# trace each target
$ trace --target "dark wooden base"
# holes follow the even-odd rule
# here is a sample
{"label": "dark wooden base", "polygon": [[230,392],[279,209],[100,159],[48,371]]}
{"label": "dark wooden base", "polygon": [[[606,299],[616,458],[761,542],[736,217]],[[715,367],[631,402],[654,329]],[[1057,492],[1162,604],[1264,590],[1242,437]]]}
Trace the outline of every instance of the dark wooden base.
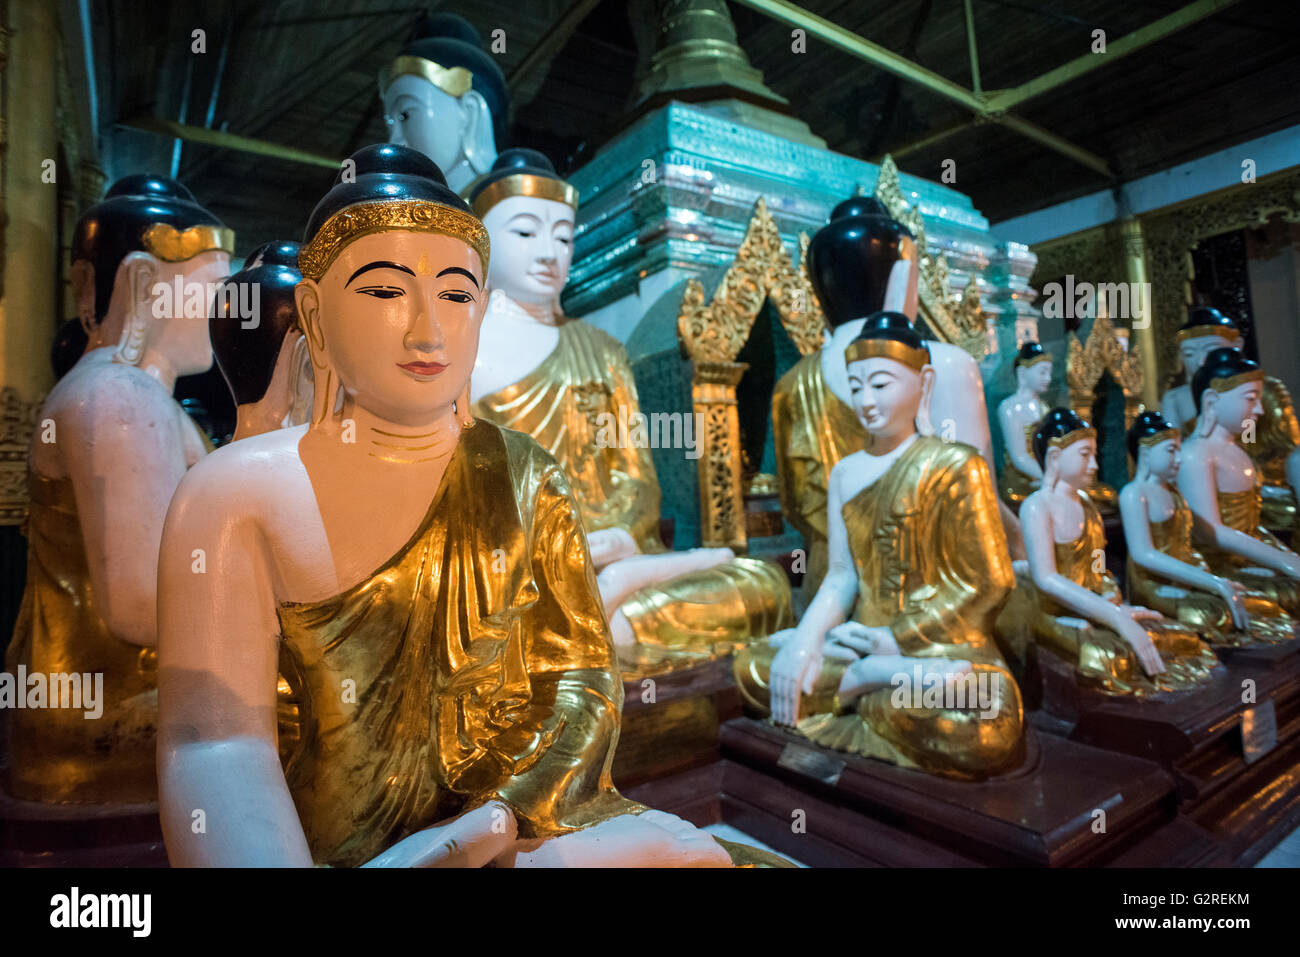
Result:
{"label": "dark wooden base", "polygon": [[[732,672],[731,656],[644,679],[624,681],[625,699],[620,736],[612,771],[615,785],[631,797],[639,785],[653,783],[676,801],[684,794],[681,787],[665,784],[674,777],[719,761],[718,736],[721,724],[741,714],[741,701]],[[651,801],[645,801],[663,810],[678,811]]]}
{"label": "dark wooden base", "polygon": [[167,861],[156,804],[110,805],[47,805],[18,800],[0,792],[0,867],[30,866],[35,867],[166,867]]}
{"label": "dark wooden base", "polygon": [[[1112,862],[1175,821],[1174,781],[1155,763],[1031,731],[1026,765],[1017,772],[980,783],[951,781],[877,761],[822,749],[795,734],[754,719],[742,718],[723,725],[722,813],[725,821],[806,864],[829,866],[1097,865]],[[1165,839],[1189,863],[1206,863],[1220,852],[1211,840],[1193,847],[1184,841]]]}

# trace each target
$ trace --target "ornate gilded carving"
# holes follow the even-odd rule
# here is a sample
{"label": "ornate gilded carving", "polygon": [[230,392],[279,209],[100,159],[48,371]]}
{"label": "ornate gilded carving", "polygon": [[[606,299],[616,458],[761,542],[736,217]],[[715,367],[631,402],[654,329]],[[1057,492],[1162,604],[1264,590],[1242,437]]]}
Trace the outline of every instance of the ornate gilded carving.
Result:
{"label": "ornate gilded carving", "polygon": [[1254,183],[1244,183],[1141,217],[1142,231],[1146,241],[1148,276],[1153,288],[1155,337],[1158,344],[1157,369],[1162,382],[1167,382],[1180,366],[1175,338],[1176,329],[1186,320],[1187,307],[1191,304],[1192,252],[1202,240],[1220,234],[1263,224],[1270,216],[1280,214],[1285,221],[1300,222],[1300,170],[1292,169],[1268,176]]}
{"label": "ornate gilded carving", "polygon": [[[804,356],[816,351],[822,344],[826,323],[803,264],[796,270],[764,201],[760,196],[735,259],[707,303],[703,286],[696,279],[688,279],[678,317],[679,338],[694,367],[692,390],[695,411],[705,415],[704,448],[699,460],[702,536],[704,545],[744,548],[747,542],[742,487],[743,468],[735,388],[747,366],[735,361],[748,338],[754,322],[765,302],[771,300],[787,333]],[[806,259],[807,235],[800,237],[801,263]]]}
{"label": "ornate gilded carving", "polygon": [[13,387],[5,386],[0,392],[0,524],[10,525],[21,524],[25,517],[28,503],[27,474],[27,456],[39,413],[44,400],[43,396],[29,402]]}
{"label": "ornate gilded carving", "polygon": [[920,314],[935,335],[944,341],[959,346],[979,360],[985,357],[987,346],[987,321],[981,306],[976,280],[974,276],[960,297],[952,290],[947,259],[943,252],[932,252],[927,243],[923,218],[918,207],[910,206],[902,193],[897,166],[890,155],[886,155],[881,165],[874,194],[885,206],[891,216],[908,228],[915,238],[918,248],[920,277],[918,287]]}
{"label": "ornate gilded carving", "polygon": [[1103,373],[1108,372],[1122,390],[1125,400],[1125,421],[1127,429],[1142,408],[1142,393],[1143,379],[1140,348],[1125,349],[1103,304],[1085,343],[1081,344],[1076,334],[1070,337],[1066,377],[1071,407],[1082,417],[1091,421],[1096,387]]}

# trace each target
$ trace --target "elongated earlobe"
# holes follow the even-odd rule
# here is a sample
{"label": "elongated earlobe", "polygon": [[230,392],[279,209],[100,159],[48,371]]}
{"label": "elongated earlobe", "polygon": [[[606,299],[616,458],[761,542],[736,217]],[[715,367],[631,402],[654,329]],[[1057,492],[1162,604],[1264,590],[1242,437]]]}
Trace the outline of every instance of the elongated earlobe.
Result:
{"label": "elongated earlobe", "polygon": [[1202,397],[1202,410],[1197,422],[1196,433],[1199,437],[1207,437],[1212,433],[1217,421],[1214,414],[1214,399],[1207,395]]}
{"label": "elongated earlobe", "polygon": [[922,395],[915,419],[915,423],[918,434],[925,436],[933,436],[935,432],[931,417],[930,408],[934,389],[935,373],[933,366],[926,365],[921,372],[922,384]]}

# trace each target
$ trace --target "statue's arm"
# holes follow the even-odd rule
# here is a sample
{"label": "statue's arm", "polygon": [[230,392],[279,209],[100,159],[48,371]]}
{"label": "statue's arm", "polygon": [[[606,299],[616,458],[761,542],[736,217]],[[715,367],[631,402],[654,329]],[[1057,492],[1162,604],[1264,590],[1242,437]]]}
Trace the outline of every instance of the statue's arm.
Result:
{"label": "statue's arm", "polygon": [[1175,427],[1181,429],[1184,420],[1178,399],[1179,388],[1175,387],[1166,391],[1161,401],[1161,412],[1164,418]]}
{"label": "statue's arm", "polygon": [[619,729],[623,689],[576,502],[561,468],[550,462],[525,515],[531,514],[528,557],[538,597],[521,623],[524,630],[524,667],[527,671],[531,694],[508,728],[492,740],[490,762],[497,770],[470,799],[471,805],[496,799],[511,808],[522,838],[551,837],[617,814],[642,809],[616,794],[609,773]]}
{"label": "statue's arm", "polygon": [[85,546],[89,576],[98,607],[112,635],[135,644],[153,647],[157,642],[157,592],[159,548],[166,509],[186,468],[174,403],[150,383],[138,383],[123,375],[101,385],[62,422],[57,436],[65,465],[74,488]]}
{"label": "statue's arm", "polygon": [[950,645],[965,624],[989,620],[1010,595],[1015,579],[996,497],[986,461],[980,455],[972,455],[958,467],[951,468],[933,480],[936,484],[926,500],[941,507],[924,521],[934,522],[934,533],[921,538],[934,543],[938,553],[931,558],[940,572],[928,585],[935,589],[919,611],[901,614],[892,619],[890,628],[903,655],[916,655],[928,646]]}
{"label": "statue's arm", "polygon": [[1042,471],[1037,462],[1029,452],[1025,438],[1025,424],[1018,419],[1013,408],[1005,403],[999,410],[999,418],[1003,436],[1004,450],[1014,466],[1030,478],[1042,479]]}
{"label": "statue's arm", "polygon": [[845,621],[858,599],[858,578],[848,540],[848,535],[842,512],[843,486],[852,468],[853,455],[844,459],[833,468],[828,482],[827,531],[828,564],[826,574],[812,601],[797,625],[796,638],[811,648],[820,648],[828,631]]}
{"label": "statue's arm", "polygon": [[1131,482],[1122,489],[1119,498],[1120,513],[1129,557],[1140,567],[1173,581],[1210,593],[1223,594],[1223,583],[1221,579],[1202,569],[1178,560],[1156,548],[1150,535],[1150,523],[1147,500],[1136,482]]}
{"label": "statue's arm", "polygon": [[169,858],[173,866],[310,866],[314,863],[282,770],[276,746],[276,693],[278,657],[278,629],[267,548],[248,503],[226,489],[244,487],[237,476],[221,475],[209,459],[186,475],[168,513],[159,568],[159,716],[158,771],[161,819]]}
{"label": "statue's arm", "polygon": [[1118,631],[1127,627],[1131,620],[1119,605],[1071,581],[1059,573],[1055,561],[1055,535],[1049,506],[1042,496],[1047,493],[1033,493],[1022,505],[1020,514],[1031,576],[1035,586],[1042,592],[1084,618]]}

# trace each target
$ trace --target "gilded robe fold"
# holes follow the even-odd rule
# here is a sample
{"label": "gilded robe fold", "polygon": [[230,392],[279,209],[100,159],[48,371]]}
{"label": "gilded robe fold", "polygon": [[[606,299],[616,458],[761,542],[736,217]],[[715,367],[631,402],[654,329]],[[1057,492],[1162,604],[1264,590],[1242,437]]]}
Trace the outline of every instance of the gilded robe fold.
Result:
{"label": "gilded robe fold", "polygon": [[827,572],[827,493],[830,471],[840,459],[867,446],[868,436],[852,410],[828,388],[822,372],[820,351],[803,357],[777,382],[772,399],[773,434],[778,466],[778,478],[782,510],[787,520],[802,534],[808,553],[803,593],[810,600]]}
{"label": "gilded robe fold", "polygon": [[65,707],[6,708],[7,744],[6,792],[20,799],[53,803],[126,803],[154,801],[157,797],[155,762],[157,707],[155,650],[124,641],[111,634],[101,615],[91,582],[73,485],[69,478],[49,479],[29,470],[30,503],[26,586],[14,632],[4,660],[7,673],[76,675],[83,682],[102,674],[101,716],[87,720],[85,709]]}

